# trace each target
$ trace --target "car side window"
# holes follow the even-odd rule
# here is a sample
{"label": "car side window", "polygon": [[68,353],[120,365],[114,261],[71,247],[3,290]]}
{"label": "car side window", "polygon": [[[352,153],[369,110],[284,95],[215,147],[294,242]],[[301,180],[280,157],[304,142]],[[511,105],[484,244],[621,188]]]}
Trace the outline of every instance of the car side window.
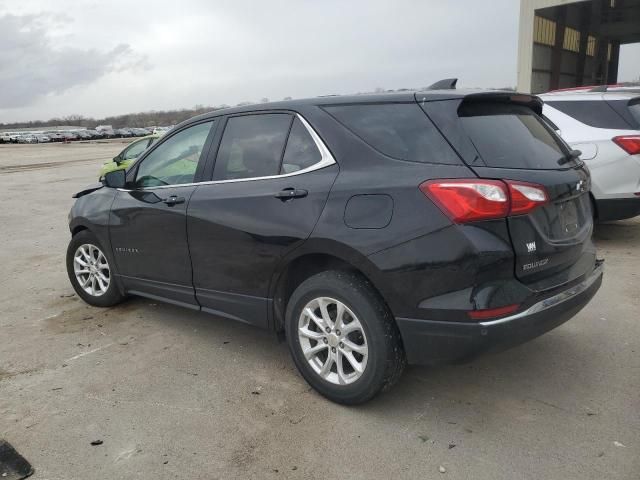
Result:
{"label": "car side window", "polygon": [[330,105],[322,107],[339,122],[372,147],[387,156],[398,159],[416,162],[443,164],[459,164],[460,160],[455,152],[417,103],[385,103],[381,104]]}
{"label": "car side window", "polygon": [[280,172],[282,174],[292,173],[309,167],[321,161],[322,157],[320,152],[309,132],[299,119],[295,117],[287,142]]}
{"label": "car side window", "polygon": [[228,118],[218,152],[214,169],[213,180],[225,180],[251,178],[277,175],[280,170],[283,151],[292,120],[292,115],[280,113],[274,114],[254,114]]}
{"label": "car side window", "polygon": [[149,145],[149,139],[143,139],[129,146],[125,151],[123,157],[124,160],[129,160],[137,158]]}
{"label": "car side window", "polygon": [[168,138],[143,159],[139,166],[136,174],[135,187],[139,188],[181,184],[193,182],[199,160],[213,121],[211,121],[187,128]]}
{"label": "car side window", "polygon": [[624,118],[617,113],[608,102],[602,101],[588,101],[576,100],[574,101],[546,101],[547,104],[572,117],[580,122],[592,127],[610,129],[631,129],[630,125],[626,122]]}

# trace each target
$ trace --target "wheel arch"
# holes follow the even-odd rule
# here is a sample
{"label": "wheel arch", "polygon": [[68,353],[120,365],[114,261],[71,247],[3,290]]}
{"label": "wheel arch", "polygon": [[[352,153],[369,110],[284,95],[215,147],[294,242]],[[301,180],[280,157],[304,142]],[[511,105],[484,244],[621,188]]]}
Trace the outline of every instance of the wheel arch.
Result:
{"label": "wheel arch", "polygon": [[78,224],[74,226],[71,226],[70,224],[70,229],[72,237],[85,230],[89,230],[89,229],[86,225],[82,224]]}
{"label": "wheel arch", "polygon": [[330,270],[338,270],[349,271],[360,275],[370,283],[378,296],[388,305],[387,298],[376,268],[366,257],[350,247],[330,240],[311,241],[293,252],[281,261],[270,283],[269,296],[272,300],[269,312],[270,326],[277,331],[282,331],[287,304],[294,290],[306,279],[320,272]]}

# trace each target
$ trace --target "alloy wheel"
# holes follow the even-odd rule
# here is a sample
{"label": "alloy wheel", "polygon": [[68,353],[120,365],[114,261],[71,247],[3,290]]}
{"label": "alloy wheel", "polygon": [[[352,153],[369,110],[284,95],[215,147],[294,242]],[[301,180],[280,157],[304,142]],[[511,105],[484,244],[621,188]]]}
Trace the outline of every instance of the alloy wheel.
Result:
{"label": "alloy wheel", "polygon": [[321,377],[328,382],[339,385],[346,385],[354,382],[362,376],[366,368],[368,357],[368,346],[364,328],[355,314],[341,301],[327,297],[320,297],[312,300],[304,307],[298,321],[298,336],[303,355],[313,370]]}
{"label": "alloy wheel", "polygon": [[88,294],[97,297],[101,296],[107,292],[110,284],[110,270],[108,262],[105,255],[97,246],[90,244],[83,244],[76,249],[73,262],[75,276],[79,286]]}

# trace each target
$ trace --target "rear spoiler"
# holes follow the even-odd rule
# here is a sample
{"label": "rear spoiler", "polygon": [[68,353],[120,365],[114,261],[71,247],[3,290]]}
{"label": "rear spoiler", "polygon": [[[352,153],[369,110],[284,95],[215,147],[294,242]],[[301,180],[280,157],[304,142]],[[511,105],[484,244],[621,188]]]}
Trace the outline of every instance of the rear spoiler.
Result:
{"label": "rear spoiler", "polygon": [[[436,97],[439,100],[457,100],[459,105],[475,103],[510,103],[522,105],[527,107],[534,111],[537,115],[542,115],[543,103],[542,99],[535,95],[506,91],[497,90],[475,91],[468,93],[458,90],[456,95],[452,95],[449,97],[445,95]],[[423,104],[428,101],[424,93],[416,92],[415,97],[416,102]]]}

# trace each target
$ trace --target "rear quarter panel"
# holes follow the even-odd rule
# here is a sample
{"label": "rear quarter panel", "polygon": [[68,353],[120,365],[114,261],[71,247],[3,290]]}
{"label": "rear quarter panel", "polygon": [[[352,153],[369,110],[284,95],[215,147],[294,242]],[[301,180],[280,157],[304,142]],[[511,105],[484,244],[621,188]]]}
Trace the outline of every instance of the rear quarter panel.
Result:
{"label": "rear quarter panel", "polygon": [[[501,277],[513,280],[513,253],[506,230],[506,223],[501,220],[483,228],[455,226],[419,189],[421,182],[436,178],[469,178],[475,176],[467,166],[403,161],[390,158],[378,152],[329,117],[314,124],[324,126],[320,132],[341,167],[321,216],[310,238],[297,254],[307,250],[331,254],[351,263],[369,277],[389,305],[394,315],[416,318],[432,313],[418,305],[425,299],[460,289],[472,289],[475,283],[492,278],[499,284]],[[385,195],[392,198],[393,210],[390,222],[380,222],[376,228],[350,228],[345,221],[345,210],[350,199],[358,195]],[[484,250],[479,256],[478,245]]]}

